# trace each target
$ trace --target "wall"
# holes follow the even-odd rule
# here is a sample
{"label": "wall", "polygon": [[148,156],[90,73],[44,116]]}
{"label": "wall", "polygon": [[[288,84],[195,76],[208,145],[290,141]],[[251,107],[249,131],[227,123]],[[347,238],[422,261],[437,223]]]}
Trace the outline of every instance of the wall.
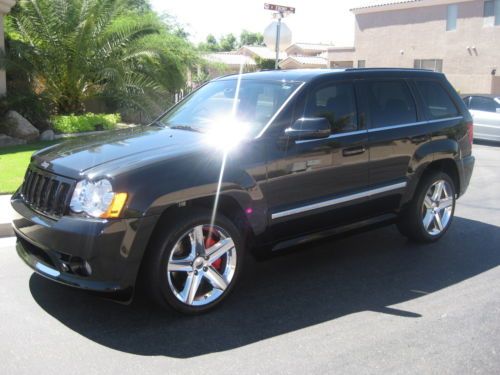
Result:
{"label": "wall", "polygon": [[329,67],[333,68],[343,66],[345,66],[345,62],[353,62],[349,67],[356,66],[356,63],[354,62],[355,54],[355,49],[350,47],[342,48],[339,47],[335,48],[331,48],[328,52]]}
{"label": "wall", "polygon": [[[474,1],[458,2],[457,30],[446,31],[447,4],[395,10],[363,13],[356,14],[355,41],[355,49],[352,60],[366,60],[366,67],[414,67],[414,59],[443,59],[443,71],[454,86],[462,92],[477,93],[490,93],[493,89],[498,90],[498,85],[493,84],[492,70],[496,68],[500,76],[500,26],[484,26],[483,10],[484,0],[474,0]],[[329,60],[336,59],[335,54],[330,51]]]}

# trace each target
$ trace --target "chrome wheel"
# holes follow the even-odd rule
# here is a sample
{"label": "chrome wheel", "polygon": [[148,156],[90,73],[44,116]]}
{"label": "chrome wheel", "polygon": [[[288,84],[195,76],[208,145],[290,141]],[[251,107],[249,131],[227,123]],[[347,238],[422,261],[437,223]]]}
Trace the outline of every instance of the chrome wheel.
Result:
{"label": "chrome wheel", "polygon": [[237,261],[237,255],[234,241],[224,229],[206,224],[197,226],[188,231],[179,239],[170,253],[167,269],[168,283],[171,290],[177,299],[183,303],[192,306],[203,306],[215,301],[222,296],[234,277]]}
{"label": "chrome wheel", "polygon": [[422,206],[422,221],[425,231],[432,236],[437,236],[445,230],[449,224],[453,213],[454,201],[453,190],[449,182],[445,180],[438,180],[430,186],[425,196]]}

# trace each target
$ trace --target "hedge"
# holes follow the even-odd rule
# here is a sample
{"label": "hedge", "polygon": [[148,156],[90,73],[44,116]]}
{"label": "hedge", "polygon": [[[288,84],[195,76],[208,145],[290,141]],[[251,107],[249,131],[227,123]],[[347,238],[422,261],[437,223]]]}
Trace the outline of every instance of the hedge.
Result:
{"label": "hedge", "polygon": [[53,116],[51,119],[52,125],[54,130],[59,133],[73,133],[86,132],[100,130],[110,130],[115,128],[117,123],[120,122],[121,118],[119,114],[99,114],[87,113],[83,115],[67,115]]}

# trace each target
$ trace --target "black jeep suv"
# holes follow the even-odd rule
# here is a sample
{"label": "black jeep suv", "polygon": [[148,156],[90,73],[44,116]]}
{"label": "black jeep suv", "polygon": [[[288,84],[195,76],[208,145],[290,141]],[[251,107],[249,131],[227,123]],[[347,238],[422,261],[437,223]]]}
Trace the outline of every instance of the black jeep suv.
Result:
{"label": "black jeep suv", "polygon": [[169,110],[151,125],[106,135],[81,138],[34,153],[22,185],[11,200],[17,215],[13,220],[19,256],[40,275],[70,286],[117,295],[130,300],[135,286],[141,280],[156,301],[186,313],[196,313],[208,310],[223,300],[233,288],[241,271],[246,249],[259,253],[276,251],[295,244],[377,223],[397,223],[402,234],[415,241],[430,242],[440,239],[451,225],[456,200],[467,188],[474,165],[471,149],[473,136],[472,119],[463,102],[442,74],[419,70],[391,69],[347,69],[341,70],[271,71],[223,77],[209,82]]}

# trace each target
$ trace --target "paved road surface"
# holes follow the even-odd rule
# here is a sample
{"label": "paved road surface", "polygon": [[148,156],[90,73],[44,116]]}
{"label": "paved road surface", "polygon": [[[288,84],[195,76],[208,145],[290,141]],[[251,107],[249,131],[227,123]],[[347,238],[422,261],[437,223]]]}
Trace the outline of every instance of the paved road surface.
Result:
{"label": "paved road surface", "polygon": [[127,374],[157,373],[162,374],[302,374],[306,373],[399,374],[500,374],[500,147],[479,145],[474,148],[478,161],[470,190],[459,202],[454,223],[446,237],[438,244],[419,246],[410,244],[391,226],[348,238],[309,245],[300,251],[249,267],[238,289],[221,309],[202,317],[187,318],[161,312],[143,301],[128,308],[49,282],[34,274],[16,257],[12,239],[0,239],[0,374],[12,373]]}

